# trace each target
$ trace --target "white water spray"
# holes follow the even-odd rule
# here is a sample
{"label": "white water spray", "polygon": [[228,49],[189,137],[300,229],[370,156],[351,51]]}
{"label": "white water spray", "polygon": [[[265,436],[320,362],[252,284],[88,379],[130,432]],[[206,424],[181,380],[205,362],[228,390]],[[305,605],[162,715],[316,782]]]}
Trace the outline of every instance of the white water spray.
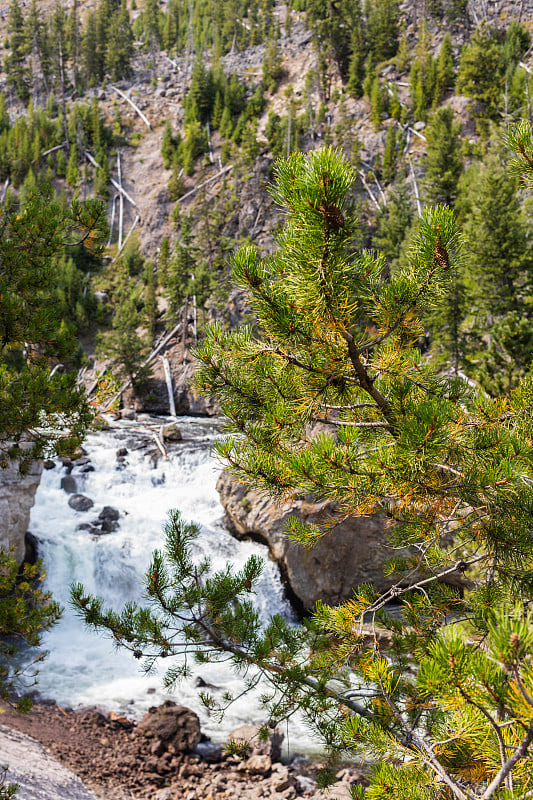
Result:
{"label": "white water spray", "polygon": [[[76,466],[72,473],[78,484],[78,491],[94,500],[94,507],[87,512],[76,512],[68,506],[69,495],[59,486],[66,470],[60,466],[44,473],[32,513],[30,529],[37,539],[47,574],[46,586],[65,609],[60,623],[45,637],[44,645],[50,654],[39,669],[39,693],[71,708],[94,705],[138,718],[150,707],[170,698],[195,710],[201,718],[202,730],[216,741],[223,741],[234,727],[243,723],[266,720],[259,702],[260,689],[233,702],[221,723],[209,717],[198,698],[197,678],[238,696],[244,685],[226,664],[191,665],[193,677],[179,684],[170,696],[162,685],[162,670],[146,676],[128,651],[115,649],[109,639],[88,630],[69,606],[69,586],[74,582],[82,582],[87,591],[103,598],[106,606],[119,610],[125,602],[141,599],[143,578],[153,550],[163,545],[163,525],[170,509],[179,509],[184,519],[198,523],[202,529],[192,551],[196,558],[209,557],[215,570],[228,564],[240,569],[252,554],[259,554],[266,562],[255,600],[263,620],[275,612],[291,619],[291,609],[285,598],[277,566],[268,559],[267,548],[257,543],[236,541],[222,525],[223,510],[215,487],[219,471],[208,446],[217,433],[214,423],[204,419],[181,418],[180,424],[185,440],[169,454],[169,461],[159,458],[156,464],[148,451],[139,447],[139,431],[123,425],[107,432],[90,434],[85,446],[95,470],[82,475]],[[105,505],[119,509],[119,529],[101,537],[77,528],[81,523],[94,521]],[[300,722],[293,723],[290,736],[300,752],[317,749]],[[117,461],[116,450],[124,447],[129,451],[124,461]]]}

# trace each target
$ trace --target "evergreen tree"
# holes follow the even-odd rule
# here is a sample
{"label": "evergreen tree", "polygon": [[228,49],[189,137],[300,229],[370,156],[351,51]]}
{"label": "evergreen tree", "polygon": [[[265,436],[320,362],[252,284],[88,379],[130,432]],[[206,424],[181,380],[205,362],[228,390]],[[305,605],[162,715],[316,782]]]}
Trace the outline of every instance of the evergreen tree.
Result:
{"label": "evergreen tree", "polygon": [[425,198],[431,204],[439,203],[453,206],[457,195],[457,186],[463,167],[461,129],[460,121],[455,122],[452,107],[441,107],[434,112],[425,133],[427,141],[425,165],[426,171],[423,186]]}
{"label": "evergreen tree", "polygon": [[28,44],[30,67],[31,73],[33,80],[33,94],[34,98],[38,97],[41,91],[40,78],[42,78],[43,86],[44,90],[48,95],[50,87],[49,83],[50,79],[50,62],[49,43],[47,40],[47,32],[45,20],[43,20],[41,12],[37,4],[37,0],[32,0],[26,20],[26,39]]}
{"label": "evergreen tree", "polygon": [[146,318],[146,325],[148,333],[148,339],[150,346],[154,343],[158,314],[157,295],[157,271],[153,264],[148,263],[146,268],[145,275],[144,307]]}
{"label": "evergreen tree", "polygon": [[351,52],[348,69],[347,91],[354,97],[360,97],[363,92],[363,81],[365,69],[365,63],[367,52],[367,45],[365,39],[363,27],[362,18],[352,31],[351,44]]}
{"label": "evergreen tree", "polygon": [[385,148],[383,158],[382,172],[383,180],[387,183],[391,182],[395,176],[398,158],[397,146],[398,148],[396,129],[395,123],[389,123],[385,144]]}
{"label": "evergreen tree", "polygon": [[533,256],[527,233],[526,219],[516,197],[517,184],[501,163],[497,154],[491,153],[483,163],[474,165],[465,175],[464,188],[460,202],[463,218],[465,259],[468,263],[467,286],[467,305],[475,311],[472,332],[474,355],[471,371],[490,392],[510,391],[529,368],[533,357],[533,310],[529,299],[533,283]]}
{"label": "evergreen tree", "polygon": [[114,17],[109,29],[108,40],[108,46],[105,64],[106,64],[106,70],[110,75],[113,80],[119,80],[129,76],[131,72],[131,61],[133,54],[133,32],[130,23],[129,14],[125,0],[122,0],[119,12]]}
{"label": "evergreen tree", "polygon": [[425,22],[421,28],[419,38],[415,50],[415,59],[412,66],[410,76],[410,88],[412,108],[415,119],[426,121],[428,111],[432,104],[435,93],[436,77],[436,65],[432,54],[430,37]]}
{"label": "evergreen tree", "polygon": [[438,106],[444,98],[446,93],[454,86],[455,76],[452,43],[449,33],[446,33],[443,39],[436,66],[435,83],[433,102],[434,106]]}
{"label": "evergreen tree", "polygon": [[387,191],[387,206],[382,206],[376,216],[376,231],[372,238],[372,246],[380,250],[386,258],[389,272],[397,269],[402,245],[414,219],[415,213],[412,199],[406,182],[403,178]]}
{"label": "evergreen tree", "polygon": [[151,367],[144,363],[148,355],[149,350],[147,340],[137,331],[141,324],[141,316],[135,302],[134,293],[129,281],[128,267],[124,265],[117,292],[113,318],[113,330],[105,335],[100,334],[98,340],[98,350],[111,359],[111,363],[121,377],[130,380],[135,391],[140,391],[144,389],[149,381],[151,374]]}
{"label": "evergreen tree", "polygon": [[462,93],[474,100],[476,104],[475,110],[478,117],[487,117],[492,118],[496,116],[503,86],[501,50],[494,33],[484,22],[476,28],[469,44],[465,45],[462,50],[456,84],[458,92]]}
{"label": "evergreen tree", "polygon": [[91,10],[88,15],[85,29],[81,45],[81,52],[82,74],[84,82],[86,86],[91,86],[95,84],[103,78],[103,62],[98,49],[98,28],[96,14]]}
{"label": "evergreen tree", "polygon": [[[60,324],[59,311],[56,300],[56,273],[55,260],[65,245],[75,243],[77,234],[92,237],[97,223],[104,224],[103,208],[94,202],[63,207],[51,197],[51,192],[43,190],[28,200],[22,208],[14,201],[8,202],[2,212],[2,236],[0,240],[0,293],[2,298],[0,370],[0,457],[4,465],[9,457],[20,457],[23,468],[32,459],[79,442],[88,427],[90,416],[84,392],[76,388],[76,373],[52,369],[57,363],[67,364],[74,345],[71,337],[62,339],[57,335]],[[62,419],[61,427],[57,425],[58,418]]]}
{"label": "evergreen tree", "polygon": [[365,13],[367,21],[367,38],[373,58],[375,64],[394,56],[398,50],[399,38],[399,0],[366,0],[365,7]]}
{"label": "evergreen tree", "polygon": [[160,16],[159,4],[157,0],[146,0],[145,7],[142,16],[142,25],[148,47],[152,50],[158,49],[161,45]]}
{"label": "evergreen tree", "polygon": [[277,36],[272,36],[268,42],[262,69],[262,79],[264,88],[268,92],[274,92],[283,74],[282,58],[279,49],[279,45]]}
{"label": "evergreen tree", "polygon": [[170,121],[167,120],[163,134],[161,148],[161,153],[163,157],[164,167],[168,170],[171,166],[175,150],[175,142]]}
{"label": "evergreen tree", "polygon": [[[399,800],[526,798],[530,791],[533,738],[533,615],[529,607],[532,590],[533,377],[529,376],[507,400],[490,400],[460,379],[444,377],[412,346],[423,330],[422,314],[442,301],[454,272],[458,232],[451,211],[441,207],[424,213],[408,267],[383,280],[383,257],[372,251],[352,252],[356,222],[349,210],[349,193],[355,177],[329,149],[278,164],[275,196],[289,214],[276,251],[263,261],[253,247],[242,248],[234,257],[234,277],[247,294],[259,324],[230,332],[213,325],[199,349],[198,386],[218,399],[226,417],[228,434],[215,447],[236,478],[281,501],[303,496],[325,504],[323,519],[313,525],[291,516],[286,529],[295,540],[309,545],[351,514],[367,514],[380,509],[390,521],[389,538],[392,549],[407,548],[390,564],[399,580],[380,597],[371,585],[360,586],[348,602],[335,609],[319,604],[308,624],[297,628],[275,616],[264,627],[249,598],[262,567],[253,556],[241,570],[211,571],[209,559],[195,565],[190,549],[197,529],[172,513],[167,528],[167,549],[155,553],[146,578],[147,609],[129,603],[121,614],[108,610],[80,586],[72,587],[76,608],[88,623],[107,630],[150,670],[156,660],[196,651],[200,661],[230,659],[242,673],[251,665],[269,678],[268,691],[263,694],[268,724],[275,725],[298,709],[318,731],[331,754],[359,754],[373,761],[369,788],[351,790],[355,799],[395,797]],[[187,664],[177,661],[166,674],[170,685],[187,673]],[[402,598],[402,615],[392,616],[384,609],[387,601]],[[445,584],[452,575],[469,588]],[[533,175],[532,143],[525,152]],[[208,695],[205,704],[214,709],[217,702]],[[388,632],[390,646],[379,637]]]}
{"label": "evergreen tree", "polygon": [[18,0],[12,0],[9,9],[8,15],[7,30],[9,38],[9,54],[5,58],[4,63],[8,85],[22,102],[26,103],[30,95],[30,80],[27,57],[29,53],[29,45],[23,15]]}
{"label": "evergreen tree", "polygon": [[370,100],[370,115],[375,131],[379,130],[382,124],[382,116],[385,111],[385,98],[382,90],[380,81],[378,76],[375,76],[371,85]]}
{"label": "evergreen tree", "polygon": [[[57,602],[53,601],[50,594],[42,589],[42,581],[45,577],[40,560],[34,566],[26,563],[21,567],[13,556],[0,547],[0,697],[4,702],[12,703],[14,694],[19,692],[30,677],[17,666],[14,657],[22,644],[39,648],[44,633],[52,628],[61,615],[61,609]],[[20,712],[28,711],[32,705],[30,696],[22,694],[15,705]],[[6,788],[0,784],[0,799],[11,796],[4,793]],[[35,661],[39,660],[41,656],[36,656]]]}
{"label": "evergreen tree", "polygon": [[72,8],[68,18],[68,23],[67,40],[69,47],[69,55],[72,66],[74,87],[79,87],[80,49],[80,26],[78,10],[78,0],[73,0]]}
{"label": "evergreen tree", "polygon": [[190,219],[185,219],[181,225],[179,242],[168,264],[165,286],[165,294],[168,304],[169,319],[174,319],[180,310],[188,294],[189,282],[194,272],[194,267],[197,255],[193,246],[192,240]]}

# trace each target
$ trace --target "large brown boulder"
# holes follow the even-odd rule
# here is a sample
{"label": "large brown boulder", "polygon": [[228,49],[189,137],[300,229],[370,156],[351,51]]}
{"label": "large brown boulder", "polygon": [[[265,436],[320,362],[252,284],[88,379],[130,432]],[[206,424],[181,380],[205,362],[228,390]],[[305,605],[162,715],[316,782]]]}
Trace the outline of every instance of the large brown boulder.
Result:
{"label": "large brown boulder", "polygon": [[201,738],[199,718],[193,711],[168,700],[158,707],[151,707],[136,727],[136,733],[154,741],[154,751],[158,750],[159,754],[165,751],[170,750],[176,753],[181,752],[188,752],[194,750]]}
{"label": "large brown boulder", "polygon": [[386,545],[385,521],[382,516],[351,517],[336,526],[331,535],[324,537],[310,550],[289,540],[284,532],[287,519],[295,514],[311,523],[328,507],[323,503],[316,503],[305,500],[280,505],[241,484],[235,482],[227,472],[222,472],[217,485],[229,529],[238,539],[250,536],[266,542],[272,557],[278,562],[290,589],[304,608],[309,609],[319,600],[333,605],[348,599],[357,585],[370,581],[380,590],[390,587],[394,580],[384,574],[384,562],[391,557],[391,550]]}

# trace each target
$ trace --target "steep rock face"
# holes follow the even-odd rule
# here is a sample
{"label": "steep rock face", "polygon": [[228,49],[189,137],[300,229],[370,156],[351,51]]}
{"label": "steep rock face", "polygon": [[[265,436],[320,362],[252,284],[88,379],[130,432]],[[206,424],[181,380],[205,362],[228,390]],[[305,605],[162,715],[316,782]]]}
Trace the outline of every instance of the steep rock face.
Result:
{"label": "steep rock face", "polygon": [[28,475],[21,476],[18,470],[18,464],[14,462],[4,469],[0,469],[0,547],[6,549],[13,548],[15,557],[20,564],[24,558],[25,552],[25,536],[29,523],[31,509],[34,503],[35,494],[38,488],[43,467],[41,462],[32,462]]}
{"label": "steep rock face", "polygon": [[284,533],[284,526],[290,516],[297,514],[308,522],[313,522],[319,512],[324,509],[324,505],[303,500],[293,504],[277,505],[254,491],[232,480],[228,473],[222,473],[217,485],[229,528],[238,539],[247,536],[259,538],[268,544],[272,557],[278,562],[292,592],[305,609],[311,608],[319,599],[333,605],[349,598],[355,586],[370,581],[379,589],[388,588],[393,580],[384,575],[383,564],[392,554],[386,546],[385,520],[377,515],[366,517],[352,517],[336,526],[332,534],[321,539],[311,551],[290,541]]}

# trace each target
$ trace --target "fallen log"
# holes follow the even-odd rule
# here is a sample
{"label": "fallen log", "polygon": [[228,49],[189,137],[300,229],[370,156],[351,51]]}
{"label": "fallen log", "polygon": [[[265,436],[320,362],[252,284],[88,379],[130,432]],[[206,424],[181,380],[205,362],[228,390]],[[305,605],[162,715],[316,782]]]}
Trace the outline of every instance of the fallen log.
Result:
{"label": "fallen log", "polygon": [[143,113],[139,108],[126,94],[116,87],[110,86],[111,90],[112,89],[125,99],[136,112],[151,131],[151,125],[149,121]]}

